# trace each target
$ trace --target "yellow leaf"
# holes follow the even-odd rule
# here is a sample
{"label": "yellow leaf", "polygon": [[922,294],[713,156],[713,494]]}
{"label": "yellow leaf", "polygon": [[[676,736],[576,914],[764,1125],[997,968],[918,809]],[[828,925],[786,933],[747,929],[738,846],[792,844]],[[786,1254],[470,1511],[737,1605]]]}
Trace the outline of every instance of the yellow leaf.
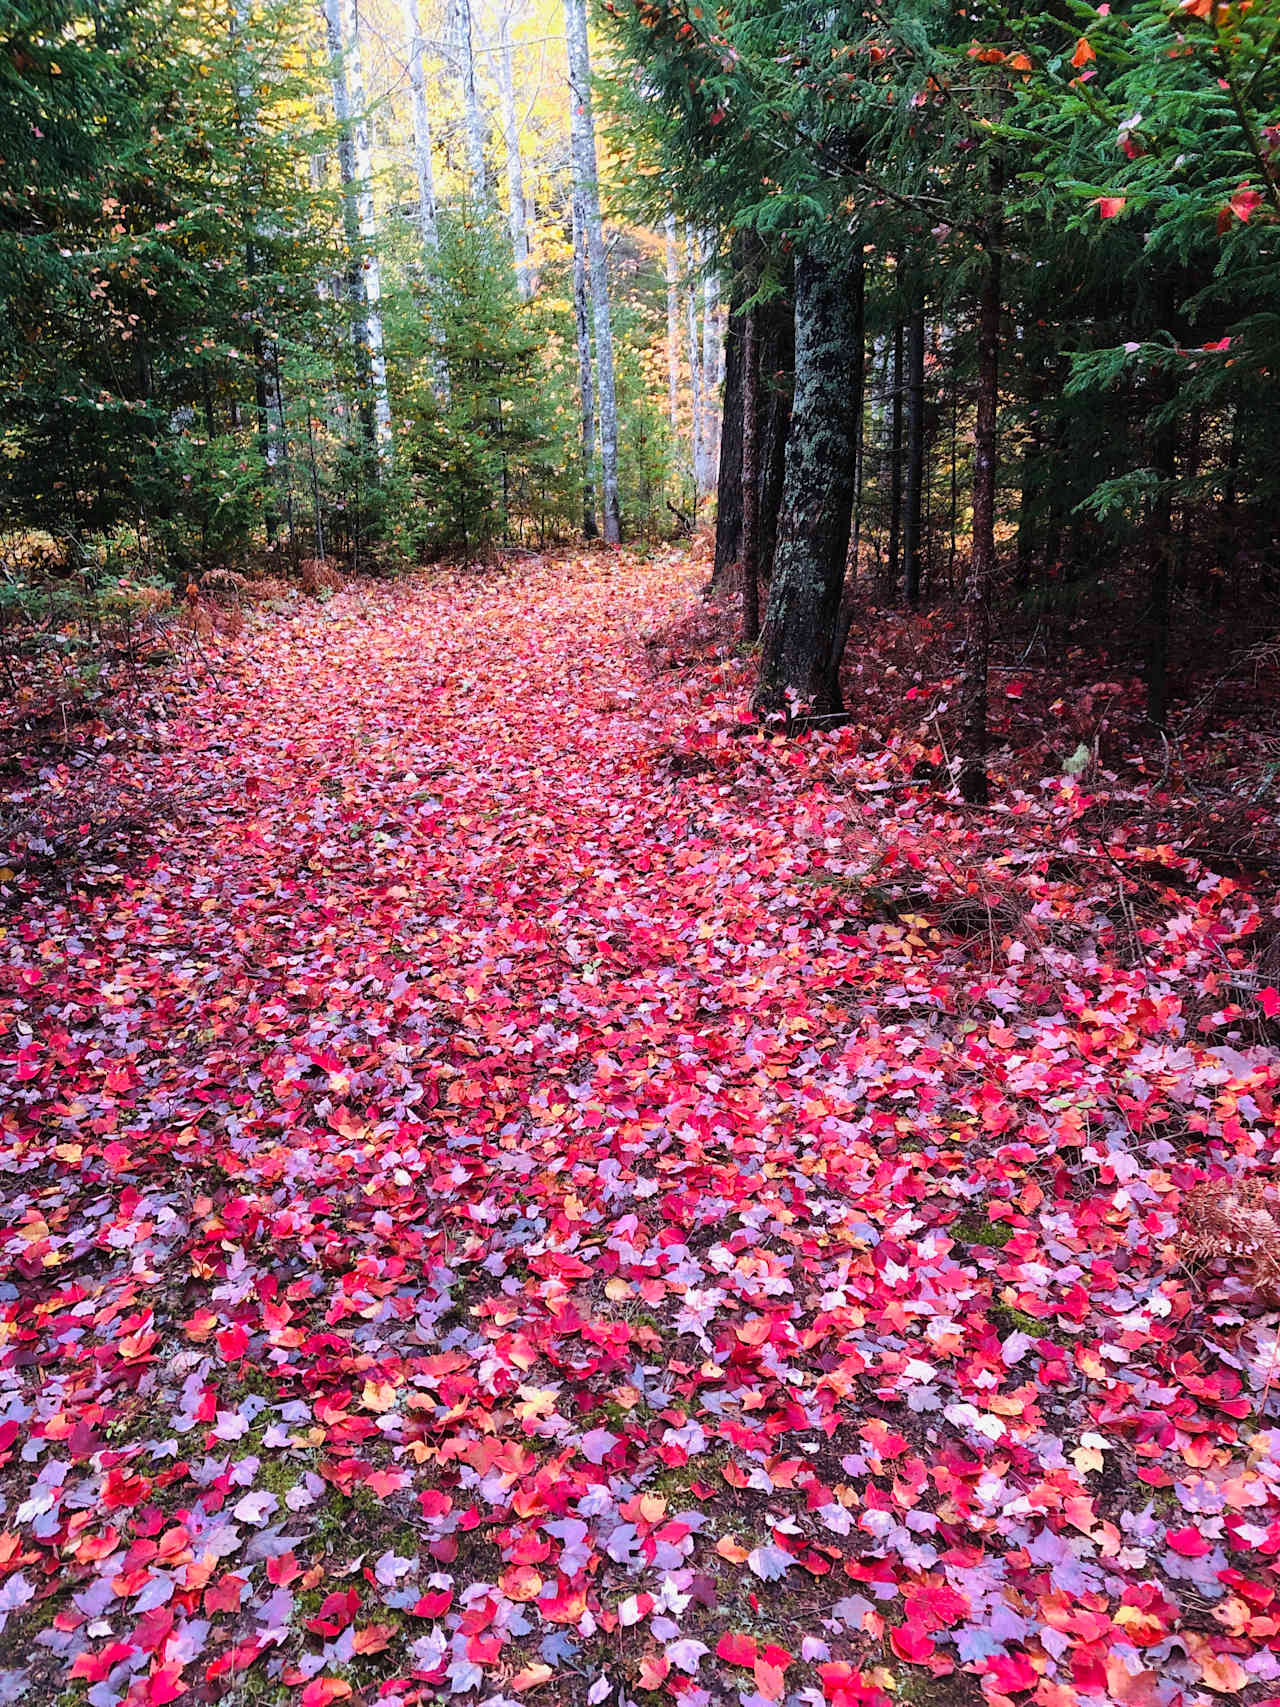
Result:
{"label": "yellow leaf", "polygon": [[376,1382],[370,1379],[365,1382],[362,1393],[361,1402],[363,1407],[378,1414],[384,1413],[392,1408],[395,1402],[395,1387],[389,1382]]}

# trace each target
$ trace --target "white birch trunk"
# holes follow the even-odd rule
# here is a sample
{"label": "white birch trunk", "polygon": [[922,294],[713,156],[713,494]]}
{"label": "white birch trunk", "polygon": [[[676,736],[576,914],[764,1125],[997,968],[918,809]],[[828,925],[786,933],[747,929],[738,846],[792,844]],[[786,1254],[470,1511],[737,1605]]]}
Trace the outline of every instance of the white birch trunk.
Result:
{"label": "white birch trunk", "polygon": [[686,304],[688,327],[691,404],[691,465],[696,495],[701,496],[703,492],[704,457],[702,439],[703,415],[700,345],[698,325],[697,252],[691,226],[686,226],[686,254],[688,273]]}
{"label": "white birch trunk", "polygon": [[609,290],[597,178],[597,161],[591,95],[585,0],[564,0],[571,104],[571,127],[575,187],[580,195],[586,236],[594,322],[602,481],[603,535],[606,544],[618,544],[622,536],[618,476],[618,425]]}
{"label": "white birch trunk", "polygon": [[595,515],[594,463],[595,449],[595,410],[589,323],[589,292],[587,250],[580,196],[575,193],[572,204],[573,268],[573,284],[581,407],[581,446],[583,525],[584,537],[591,539],[599,536]]}
{"label": "white birch trunk", "polygon": [[476,212],[487,210],[489,203],[488,185],[485,167],[485,122],[476,79],[474,34],[470,0],[456,0],[455,24],[457,65],[462,89],[463,113],[470,195]]}
{"label": "white birch trunk", "polygon": [[352,133],[356,179],[355,192],[362,246],[362,263],[371,377],[373,391],[376,447],[380,458],[391,459],[392,434],[380,300],[381,296],[380,265],[377,250],[377,227],[373,188],[373,163],[364,81],[360,27],[359,0],[345,0],[345,41],[353,122]]}
{"label": "white birch trunk", "polygon": [[704,244],[703,319],[702,377],[703,421],[701,434],[704,464],[701,485],[708,493],[715,487],[717,474],[720,367],[719,277],[711,263],[711,245],[707,240]]}
{"label": "white birch trunk", "polygon": [[677,442],[679,431],[679,415],[678,411],[680,364],[679,333],[678,260],[675,213],[667,213],[664,224],[665,236],[665,266],[667,301],[667,349],[669,418],[673,445]]}
{"label": "white birch trunk", "polygon": [[413,156],[418,198],[418,227],[424,255],[429,263],[433,261],[439,246],[437,214],[432,157],[432,139],[424,67],[424,43],[417,0],[402,0],[403,24],[407,46],[413,133]]}
{"label": "white birch trunk", "polygon": [[513,66],[513,47],[510,35],[510,16],[504,11],[500,24],[500,38],[497,59],[499,96],[503,126],[508,200],[508,224],[518,291],[522,300],[529,300],[533,293],[530,234],[527,219],[518,120],[515,101]]}
{"label": "white birch trunk", "polygon": [[[372,444],[379,449],[378,394],[374,363],[374,321],[380,358],[382,340],[380,315],[371,311],[363,247],[357,167],[357,151],[352,114],[352,91],[347,77],[351,60],[347,50],[344,4],[354,5],[352,0],[323,0],[332,97],[337,131],[337,148],[347,255],[346,292],[350,307],[360,413]],[[381,366],[383,404],[386,400],[384,359]]]}
{"label": "white birch trunk", "polygon": [[[421,26],[418,0],[402,0],[403,22],[406,39],[411,96],[414,165],[418,196],[417,221],[426,272],[430,273],[438,255],[439,235],[432,152],[432,140],[424,64],[425,43]],[[449,373],[444,353],[438,346],[433,361],[433,390],[441,404],[447,404],[450,397]]]}

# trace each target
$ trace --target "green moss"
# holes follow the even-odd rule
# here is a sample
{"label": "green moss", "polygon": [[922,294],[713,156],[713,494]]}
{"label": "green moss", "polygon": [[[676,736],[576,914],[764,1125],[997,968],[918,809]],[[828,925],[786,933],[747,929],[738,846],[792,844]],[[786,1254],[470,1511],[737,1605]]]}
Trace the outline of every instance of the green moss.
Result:
{"label": "green moss", "polygon": [[692,1482],[705,1481],[718,1474],[729,1458],[728,1451],[721,1450],[711,1453],[706,1453],[684,1465],[664,1467],[643,1484],[646,1492],[657,1493],[670,1501],[697,1498],[692,1493]]}
{"label": "green moss", "polygon": [[307,1466],[304,1462],[282,1456],[269,1456],[262,1461],[256,1480],[257,1485],[275,1494],[280,1500],[301,1482]]}
{"label": "green moss", "polygon": [[994,1324],[1004,1333],[1019,1331],[1036,1338],[1053,1337],[1048,1325],[1024,1311],[996,1300],[991,1305],[988,1313]]}
{"label": "green moss", "polygon": [[995,1248],[1002,1248],[1009,1243],[1018,1230],[1007,1222],[993,1222],[975,1215],[961,1216],[946,1230],[952,1239],[970,1245],[977,1245]]}

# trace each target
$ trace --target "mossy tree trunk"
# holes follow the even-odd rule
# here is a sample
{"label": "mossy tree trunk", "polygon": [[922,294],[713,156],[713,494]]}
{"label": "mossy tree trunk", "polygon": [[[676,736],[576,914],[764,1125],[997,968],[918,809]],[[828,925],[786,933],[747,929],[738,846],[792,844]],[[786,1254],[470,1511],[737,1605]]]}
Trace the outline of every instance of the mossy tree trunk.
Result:
{"label": "mossy tree trunk", "polygon": [[787,447],[783,501],[764,632],[756,705],[759,712],[823,718],[836,716],[842,711],[834,654],[853,507],[861,369],[856,261],[834,262],[814,251],[797,260],[795,290],[795,392]]}

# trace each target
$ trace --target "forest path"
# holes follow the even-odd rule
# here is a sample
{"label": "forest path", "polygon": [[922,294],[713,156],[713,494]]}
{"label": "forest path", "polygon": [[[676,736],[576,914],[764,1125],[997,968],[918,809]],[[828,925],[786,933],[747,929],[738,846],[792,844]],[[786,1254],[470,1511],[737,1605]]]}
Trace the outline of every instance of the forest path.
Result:
{"label": "forest path", "polygon": [[138,751],[109,762],[136,784],[183,803],[144,861],[29,902],[1,938],[5,1103],[0,1435],[0,1700],[51,1701],[81,1678],[95,1707],[254,1683],[307,1707],[422,1688],[573,1704],[700,1678],[693,1701],[850,1700],[958,1663],[948,1702],[1050,1688],[1170,1707],[1198,1685],[1238,1692],[1269,1676],[1264,1647],[1203,1621],[1226,1567],[1280,1520],[1275,1467],[1237,1371],[1262,1386],[1275,1340],[1230,1312],[1210,1322],[1170,1259],[1175,1173],[1194,1178],[1168,1130],[1198,1121],[1204,1158],[1253,1154],[1277,1089],[1276,1053],[1183,1024],[1205,953],[1240,930],[1240,896],[1209,882],[1168,902],[1136,965],[1109,954],[1097,897],[1059,867],[1078,808],[1065,788],[984,829],[909,779],[917,748],[848,731],[790,742],[740,730],[748,674],[695,601],[704,568],[674,552],[543,560],[491,579],[424,577],[383,591],[355,588],[256,626]]}

